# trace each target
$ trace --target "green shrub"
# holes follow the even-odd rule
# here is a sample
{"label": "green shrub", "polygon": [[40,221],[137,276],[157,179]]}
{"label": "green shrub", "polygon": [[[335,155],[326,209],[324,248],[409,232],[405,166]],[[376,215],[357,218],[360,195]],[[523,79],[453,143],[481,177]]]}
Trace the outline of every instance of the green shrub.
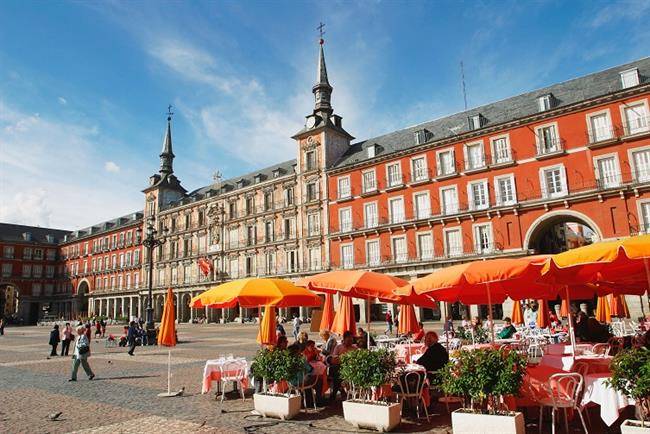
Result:
{"label": "green shrub", "polygon": [[646,347],[620,351],[613,359],[610,366],[612,377],[607,380],[609,385],[621,393],[634,399],[639,409],[642,423],[650,416],[650,351]]}
{"label": "green shrub", "polygon": [[475,410],[487,408],[490,412],[494,412],[502,407],[500,398],[507,395],[518,395],[526,370],[527,361],[525,357],[514,351],[490,349],[482,349],[470,351],[460,350],[455,360],[451,360],[439,373],[438,381],[443,391],[448,395],[464,397],[466,405],[470,401],[470,407]]}
{"label": "green shrub", "polygon": [[370,350],[360,349],[347,352],[341,356],[340,374],[341,378],[350,384],[355,398],[371,399],[373,387],[378,387],[390,383],[395,372],[396,360],[394,353],[386,349]]}
{"label": "green shrub", "polygon": [[266,384],[283,381],[288,381],[304,369],[304,363],[301,355],[292,353],[288,350],[274,350],[262,349],[257,353],[252,362],[251,371],[256,378],[262,378]]}
{"label": "green shrub", "polygon": [[488,330],[478,325],[474,330],[474,338],[472,341],[472,332],[470,328],[460,327],[456,332],[456,337],[460,339],[463,344],[470,344],[474,343],[478,344],[487,343],[489,342],[489,335]]}

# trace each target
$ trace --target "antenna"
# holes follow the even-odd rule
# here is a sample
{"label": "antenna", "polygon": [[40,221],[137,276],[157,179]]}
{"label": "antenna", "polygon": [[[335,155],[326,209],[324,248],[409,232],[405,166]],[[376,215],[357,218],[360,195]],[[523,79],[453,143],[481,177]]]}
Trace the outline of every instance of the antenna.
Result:
{"label": "antenna", "polygon": [[462,59],[460,63],[461,76],[462,88],[464,103],[464,108],[466,112],[468,107],[467,100],[466,87],[465,83],[464,66]]}

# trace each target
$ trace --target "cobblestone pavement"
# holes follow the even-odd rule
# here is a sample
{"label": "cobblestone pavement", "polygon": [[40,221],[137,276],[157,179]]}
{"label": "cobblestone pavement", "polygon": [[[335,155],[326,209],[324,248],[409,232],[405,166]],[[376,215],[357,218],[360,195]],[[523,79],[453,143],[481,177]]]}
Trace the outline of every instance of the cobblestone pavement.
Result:
{"label": "cobblestone pavement", "polygon": [[[265,420],[251,414],[253,403],[249,393],[245,402],[230,393],[222,408],[214,393],[201,395],[202,372],[205,360],[229,354],[251,358],[257,349],[255,326],[238,324],[180,325],[178,329],[180,344],[172,350],[172,390],[184,389],[183,397],[159,398],[155,394],[166,390],[167,348],[138,346],[133,357],[128,356],[124,348],[106,348],[104,340],[92,339],[90,363],[96,375],[95,380],[89,382],[81,369],[76,383],[69,383],[71,357],[48,357],[50,349],[48,345],[49,327],[8,327],[0,341],[0,433],[131,433],[152,432],[179,433],[194,432],[217,433],[240,433],[244,432],[277,433],[328,432],[342,433],[359,432],[343,420],[341,406],[302,413],[294,420],[283,423],[269,419]],[[449,417],[444,410],[432,416],[430,422],[404,419],[397,432],[427,432],[441,434],[451,432]],[[116,326],[108,328],[108,333],[121,334],[121,327]],[[53,422],[47,415],[62,412]]]}

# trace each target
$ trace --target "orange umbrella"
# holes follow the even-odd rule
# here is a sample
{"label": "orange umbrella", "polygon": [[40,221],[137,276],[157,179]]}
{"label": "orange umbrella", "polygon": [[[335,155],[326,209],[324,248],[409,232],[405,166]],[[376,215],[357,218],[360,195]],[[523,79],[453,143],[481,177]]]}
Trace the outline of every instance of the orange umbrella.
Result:
{"label": "orange umbrella", "polygon": [[297,285],[306,287],[314,291],[328,293],[338,293],[355,298],[370,299],[378,298],[383,301],[388,302],[399,302],[400,298],[392,292],[393,290],[407,284],[406,280],[380,273],[362,270],[337,270],[307,277],[299,280]]}
{"label": "orange umbrella", "polygon": [[538,308],[536,324],[538,328],[548,328],[550,325],[550,317],[547,302],[544,300],[538,300]]}
{"label": "orange umbrella", "polygon": [[272,306],[266,306],[265,309],[263,319],[262,318],[260,329],[257,336],[257,342],[261,345],[275,345],[277,342],[276,321],[276,317],[275,308]]}
{"label": "orange umbrella", "polygon": [[167,346],[168,348],[168,388],[167,392],[158,394],[161,397],[168,397],[180,395],[180,392],[171,392],[171,347],[176,345],[175,315],[174,298],[173,292],[170,286],[166,296],[159,330],[157,340],[158,345]]}
{"label": "orange umbrella", "polygon": [[337,311],[332,324],[331,331],[342,336],[345,331],[349,331],[356,335],[356,322],[352,298],[348,296],[341,296],[340,299]]}
{"label": "orange umbrella", "polygon": [[414,334],[418,332],[420,328],[417,319],[414,307],[412,304],[401,304],[400,307],[400,312],[398,326],[398,333],[403,335],[408,334]]}
{"label": "orange umbrella", "polygon": [[513,309],[511,317],[512,324],[519,325],[524,323],[523,312],[522,307],[520,301],[516,300],[514,300],[513,305]]}
{"label": "orange umbrella", "polygon": [[567,300],[568,299],[562,298],[560,310],[560,316],[563,318],[565,318],[569,316],[569,308]]}
{"label": "orange umbrella", "polygon": [[627,310],[627,306],[623,295],[616,295],[612,294],[610,297],[610,313],[612,317],[625,318],[629,318],[629,313]]}
{"label": "orange umbrella", "polygon": [[610,303],[607,296],[599,296],[597,302],[595,314],[595,318],[599,321],[603,323],[607,323],[611,322]]}
{"label": "orange umbrella", "polygon": [[325,302],[323,307],[323,311],[320,325],[319,330],[322,331],[326,330],[330,330],[332,326],[335,314],[334,309],[333,295],[329,293],[325,296]]}

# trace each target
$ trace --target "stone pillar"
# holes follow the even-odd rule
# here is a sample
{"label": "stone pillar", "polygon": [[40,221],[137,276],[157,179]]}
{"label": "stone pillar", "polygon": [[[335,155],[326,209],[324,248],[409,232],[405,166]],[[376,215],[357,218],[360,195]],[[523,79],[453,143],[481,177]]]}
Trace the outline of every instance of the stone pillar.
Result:
{"label": "stone pillar", "polygon": [[367,320],[367,300],[359,300],[359,308],[360,312],[359,323],[366,324]]}
{"label": "stone pillar", "polygon": [[511,317],[513,310],[514,302],[512,299],[508,298],[502,303],[503,317]]}
{"label": "stone pillar", "polygon": [[477,305],[470,305],[470,317],[480,316],[479,315],[479,306]]}
{"label": "stone pillar", "polygon": [[126,316],[125,307],[125,299],[124,297],[120,297],[120,311],[121,316],[125,317]]}
{"label": "stone pillar", "polygon": [[204,314],[205,319],[205,323],[209,323],[209,309],[207,306],[203,309],[205,310],[205,316]]}
{"label": "stone pillar", "polygon": [[181,322],[181,314],[182,310],[181,308],[182,298],[182,294],[180,293],[179,292],[176,296],[176,322],[179,323]]}
{"label": "stone pillar", "polygon": [[[194,319],[195,311],[196,310],[191,307],[189,308],[190,312],[190,321],[191,323]],[[190,298],[192,296],[191,292],[190,294]]]}
{"label": "stone pillar", "polygon": [[113,318],[114,320],[117,316],[117,298],[113,298]]}
{"label": "stone pillar", "polygon": [[137,305],[138,317],[141,318],[142,318],[142,300],[140,296],[138,296],[137,299]]}

